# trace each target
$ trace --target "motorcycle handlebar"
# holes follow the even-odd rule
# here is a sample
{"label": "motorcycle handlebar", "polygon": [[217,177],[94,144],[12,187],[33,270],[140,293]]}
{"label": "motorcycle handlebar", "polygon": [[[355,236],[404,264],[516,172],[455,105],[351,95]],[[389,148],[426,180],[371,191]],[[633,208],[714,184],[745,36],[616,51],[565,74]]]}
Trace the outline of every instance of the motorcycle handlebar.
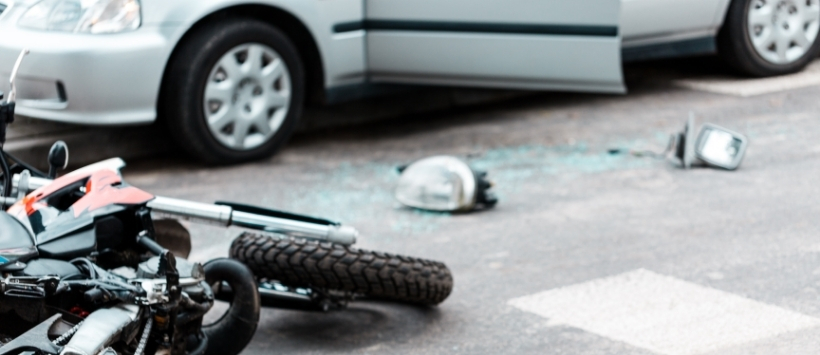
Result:
{"label": "motorcycle handlebar", "polygon": [[49,184],[54,180],[49,179],[36,177],[32,176],[28,177],[28,185],[23,187],[20,186],[21,180],[21,174],[15,174],[12,179],[11,195],[8,196],[14,196],[21,188],[25,190],[24,193],[27,193]]}

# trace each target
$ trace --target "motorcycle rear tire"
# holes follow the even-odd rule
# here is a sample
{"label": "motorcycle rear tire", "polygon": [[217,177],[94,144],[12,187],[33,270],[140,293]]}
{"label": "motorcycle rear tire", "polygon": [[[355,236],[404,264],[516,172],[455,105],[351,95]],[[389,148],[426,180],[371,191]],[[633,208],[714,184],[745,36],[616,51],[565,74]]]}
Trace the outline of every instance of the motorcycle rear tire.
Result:
{"label": "motorcycle rear tire", "polygon": [[374,298],[414,304],[435,305],[444,301],[452,291],[453,279],[450,271],[445,264],[440,262],[391,254],[357,249],[333,243],[310,241],[304,239],[289,237],[281,237],[245,232],[235,239],[230,250],[230,256],[247,265],[258,278],[278,281],[291,287],[310,287],[319,289],[345,291]]}

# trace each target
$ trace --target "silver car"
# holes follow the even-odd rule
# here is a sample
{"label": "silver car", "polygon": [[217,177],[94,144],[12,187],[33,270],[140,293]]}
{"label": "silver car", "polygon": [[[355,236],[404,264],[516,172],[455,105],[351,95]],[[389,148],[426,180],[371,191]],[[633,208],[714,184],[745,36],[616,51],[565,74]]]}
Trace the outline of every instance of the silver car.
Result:
{"label": "silver car", "polygon": [[183,149],[210,163],[238,162],[268,156],[282,146],[293,130],[305,104],[327,104],[379,92],[382,84],[420,84],[623,93],[622,61],[717,52],[740,73],[753,76],[777,75],[801,70],[819,51],[817,37],[820,26],[820,0],[305,0],[12,0],[0,0],[0,76],[6,75],[23,47],[32,51],[20,69],[17,113],[27,117],[93,125],[147,124],[159,120],[165,123]]}

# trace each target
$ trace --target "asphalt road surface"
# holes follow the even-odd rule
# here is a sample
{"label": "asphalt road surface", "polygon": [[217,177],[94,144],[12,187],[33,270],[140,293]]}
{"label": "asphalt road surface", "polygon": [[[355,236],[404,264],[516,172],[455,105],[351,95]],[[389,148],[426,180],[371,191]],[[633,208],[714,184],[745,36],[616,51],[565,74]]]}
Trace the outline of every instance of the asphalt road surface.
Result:
{"label": "asphalt road surface", "polygon": [[[544,93],[486,106],[414,116],[298,135],[279,155],[266,161],[232,167],[206,168],[173,157],[137,162],[124,171],[126,180],[156,194],[199,201],[231,200],[336,219],[356,226],[362,233],[358,247],[445,261],[455,274],[455,290],[439,307],[422,308],[388,303],[356,303],[344,311],[326,314],[264,309],[258,331],[246,354],[780,354],[817,354],[820,349],[820,152],[820,90],[815,69],[782,82],[737,80],[712,58],[640,64],[626,70],[630,93],[624,96]],[[466,157],[475,167],[488,170],[500,201],[494,210],[461,215],[420,212],[398,206],[391,195],[398,177],[395,166],[438,153]],[[662,151],[670,134],[681,130],[691,111],[700,123],[710,122],[747,134],[751,145],[740,169],[732,172],[701,168],[684,171],[673,161],[608,153],[613,148]],[[227,255],[227,246],[240,231],[193,225],[195,260]]]}

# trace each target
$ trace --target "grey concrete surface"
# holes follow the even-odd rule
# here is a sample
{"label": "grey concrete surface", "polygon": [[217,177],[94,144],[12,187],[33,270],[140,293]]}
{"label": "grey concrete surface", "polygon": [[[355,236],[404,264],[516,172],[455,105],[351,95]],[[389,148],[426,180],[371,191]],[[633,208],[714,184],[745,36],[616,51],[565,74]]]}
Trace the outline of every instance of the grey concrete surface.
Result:
{"label": "grey concrete surface", "polygon": [[[616,339],[515,308],[508,300],[642,269],[814,319],[820,319],[820,213],[818,176],[820,172],[820,87],[813,86],[750,97],[740,97],[688,90],[672,84],[675,79],[726,75],[725,69],[712,58],[641,64],[627,69],[630,94],[623,96],[547,93],[494,104],[449,111],[411,115],[382,122],[314,131],[299,135],[276,158],[234,167],[206,168],[175,157],[160,157],[134,162],[125,171],[126,181],[157,194],[205,202],[226,199],[337,219],[353,225],[363,233],[358,247],[442,260],[454,271],[455,289],[450,298],[438,307],[423,308],[387,303],[355,303],[346,311],[324,314],[265,309],[257,334],[245,354],[651,354],[658,352],[626,339]],[[399,207],[391,197],[397,177],[394,166],[434,154],[455,154],[490,172],[500,200],[495,210],[459,215],[422,212]],[[668,135],[681,129],[691,110],[700,122],[711,122],[747,134],[752,143],[741,168],[733,172],[701,168],[685,171],[671,161],[608,154],[610,148],[663,150]],[[751,340],[712,350],[712,354],[816,354],[820,349],[820,328],[810,327],[778,334],[777,329]],[[238,230],[190,225],[195,239],[193,259],[202,260],[223,255]],[[747,324],[726,324],[726,329],[765,327],[768,319],[755,319]],[[695,334],[696,323],[667,331],[678,337]],[[659,327],[650,313],[645,327]],[[697,348],[702,339],[692,339],[693,348]],[[736,334],[711,334],[722,339]]]}

